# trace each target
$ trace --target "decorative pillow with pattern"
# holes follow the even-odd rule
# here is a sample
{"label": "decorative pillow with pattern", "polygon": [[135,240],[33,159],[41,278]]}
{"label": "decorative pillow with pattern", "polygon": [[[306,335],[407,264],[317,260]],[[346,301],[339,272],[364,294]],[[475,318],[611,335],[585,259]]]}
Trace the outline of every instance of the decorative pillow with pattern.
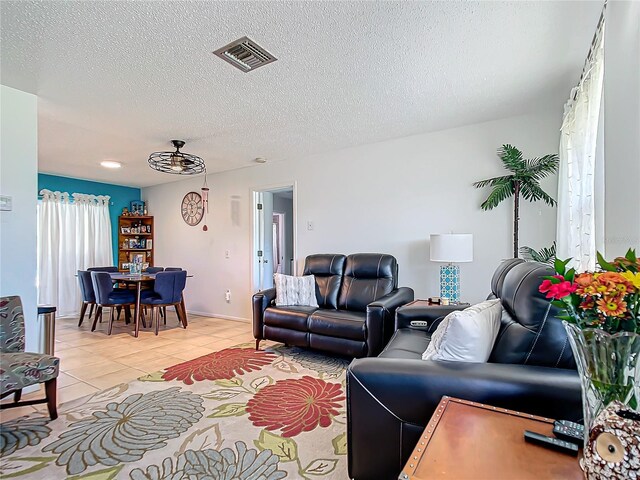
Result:
{"label": "decorative pillow with pattern", "polygon": [[426,350],[422,355],[422,360],[440,360],[485,363],[488,359],[499,331],[502,312],[502,307],[499,299],[483,301],[464,310],[451,312],[437,327]]}
{"label": "decorative pillow with pattern", "polygon": [[318,307],[315,290],[316,284],[314,275],[310,275],[297,277],[276,273],[274,277],[276,292],[276,306],[303,306]]}

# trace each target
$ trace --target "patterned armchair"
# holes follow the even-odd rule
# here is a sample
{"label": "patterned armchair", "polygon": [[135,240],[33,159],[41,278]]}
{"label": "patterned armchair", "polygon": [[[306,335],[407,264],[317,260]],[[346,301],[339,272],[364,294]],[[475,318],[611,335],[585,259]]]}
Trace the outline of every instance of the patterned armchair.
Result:
{"label": "patterned armchair", "polygon": [[[59,373],[59,358],[50,355],[24,352],[25,346],[25,333],[24,318],[21,300],[19,296],[0,297],[0,399],[12,393],[14,394],[14,403],[0,405],[0,409],[37,404],[46,402],[51,419],[55,420],[57,416],[56,392],[57,386],[57,377]],[[46,395],[45,399],[20,401],[23,387],[44,383]]]}

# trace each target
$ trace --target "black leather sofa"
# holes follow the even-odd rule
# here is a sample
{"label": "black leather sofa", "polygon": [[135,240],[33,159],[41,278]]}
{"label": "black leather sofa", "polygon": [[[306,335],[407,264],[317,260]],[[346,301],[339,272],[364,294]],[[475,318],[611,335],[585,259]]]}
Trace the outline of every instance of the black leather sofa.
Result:
{"label": "black leather sofa", "polygon": [[577,420],[581,418],[581,388],[570,346],[562,322],[553,315],[557,312],[537,289],[543,276],[554,274],[550,267],[538,263],[512,259],[502,263],[493,276],[491,296],[500,298],[503,308],[501,326],[488,363],[423,361],[421,357],[439,320],[434,321],[426,328],[411,328],[411,320],[416,320],[409,309],[398,309],[396,317],[396,332],[379,357],[353,360],[347,373],[348,465],[350,478],[357,480],[380,480],[397,478],[443,395],[451,396],[553,418]]}
{"label": "black leather sofa", "polygon": [[338,254],[321,254],[308,256],[305,261],[304,275],[314,274],[316,283],[316,297],[320,308],[297,306],[275,306],[276,288],[257,292],[253,297],[253,333],[258,349],[260,340],[267,339],[297,346],[307,347],[352,357],[374,356],[378,355],[393,333],[396,308],[413,300],[413,290],[406,287],[398,288],[398,264],[393,256],[385,254],[360,253],[346,256]]}

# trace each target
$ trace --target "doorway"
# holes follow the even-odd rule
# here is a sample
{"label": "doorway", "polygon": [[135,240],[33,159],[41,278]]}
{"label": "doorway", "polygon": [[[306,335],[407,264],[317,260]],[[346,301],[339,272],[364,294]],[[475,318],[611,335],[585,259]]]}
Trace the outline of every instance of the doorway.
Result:
{"label": "doorway", "polygon": [[289,275],[295,275],[295,229],[296,221],[295,196],[295,184],[253,190],[253,219],[252,278],[252,291],[255,292],[274,287],[273,274],[278,273]]}

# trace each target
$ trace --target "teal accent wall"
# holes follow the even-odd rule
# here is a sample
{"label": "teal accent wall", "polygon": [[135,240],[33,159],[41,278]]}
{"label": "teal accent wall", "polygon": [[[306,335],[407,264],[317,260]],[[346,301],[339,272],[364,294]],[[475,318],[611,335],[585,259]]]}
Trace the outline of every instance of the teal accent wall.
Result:
{"label": "teal accent wall", "polygon": [[121,213],[124,207],[130,208],[130,202],[134,200],[141,200],[141,189],[123,186],[103,183],[79,179],[45,174],[38,174],[38,193],[43,189],[72,193],[80,193],[98,195],[107,195],[111,197],[109,210],[112,227],[112,238],[114,265],[117,265],[118,253],[118,217]]}

